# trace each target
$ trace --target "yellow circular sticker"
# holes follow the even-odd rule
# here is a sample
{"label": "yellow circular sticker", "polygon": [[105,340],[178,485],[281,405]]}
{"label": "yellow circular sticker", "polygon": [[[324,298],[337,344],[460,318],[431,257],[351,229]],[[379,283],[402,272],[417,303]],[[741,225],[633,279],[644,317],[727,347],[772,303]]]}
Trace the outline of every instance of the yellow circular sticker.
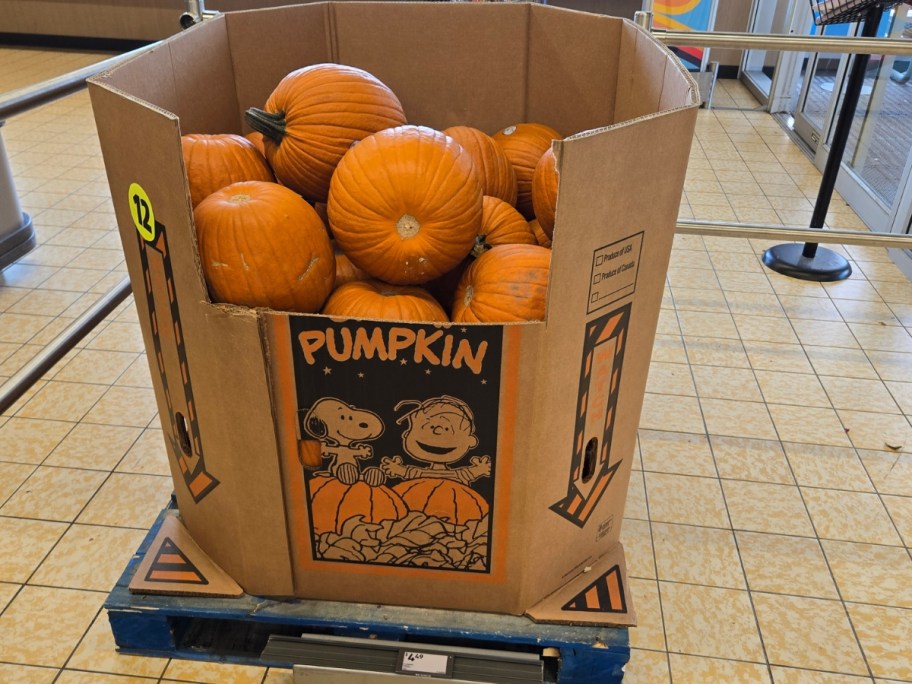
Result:
{"label": "yellow circular sticker", "polygon": [[132,183],[129,188],[129,194],[130,210],[134,224],[138,231],[145,241],[150,242],[154,241],[155,237],[155,220],[150,199],[144,189],[137,183]]}

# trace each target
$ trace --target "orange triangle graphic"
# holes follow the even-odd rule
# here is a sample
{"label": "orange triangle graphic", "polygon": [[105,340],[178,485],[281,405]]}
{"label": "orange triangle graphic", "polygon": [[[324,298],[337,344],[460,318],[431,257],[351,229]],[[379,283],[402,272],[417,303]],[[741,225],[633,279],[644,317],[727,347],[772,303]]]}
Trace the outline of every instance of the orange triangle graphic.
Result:
{"label": "orange triangle graphic", "polygon": [[162,582],[183,584],[206,585],[210,583],[197,568],[179,548],[170,537],[164,537],[144,578],[148,582]]}
{"label": "orange triangle graphic", "polygon": [[562,611],[580,612],[623,613],[628,612],[622,584],[621,572],[619,565],[615,565],[580,592],[562,607]]}

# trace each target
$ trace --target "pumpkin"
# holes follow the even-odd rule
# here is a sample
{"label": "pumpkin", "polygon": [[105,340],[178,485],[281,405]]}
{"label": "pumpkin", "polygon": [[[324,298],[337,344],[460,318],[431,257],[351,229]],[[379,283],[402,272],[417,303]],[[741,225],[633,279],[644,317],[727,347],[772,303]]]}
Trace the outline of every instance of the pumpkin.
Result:
{"label": "pumpkin", "polygon": [[402,482],[394,486],[393,490],[400,496],[410,510],[423,512],[428,516],[432,516],[451,523],[462,525],[472,520],[480,520],[488,514],[489,506],[486,500],[479,494],[467,486],[459,482],[440,478],[423,477]]}
{"label": "pumpkin", "polygon": [[544,231],[541,227],[538,220],[533,220],[529,222],[530,228],[535,236],[539,245],[544,247],[551,248],[552,246],[552,240]]}
{"label": "pumpkin", "polygon": [[487,134],[476,128],[465,126],[455,126],[446,129],[442,132],[451,137],[465,149],[472,159],[481,183],[483,194],[501,199],[515,206],[517,199],[517,185],[516,176],[511,163],[503,149]]}
{"label": "pumpkin", "polygon": [[551,252],[546,248],[536,245],[498,245],[485,252],[470,264],[463,275],[454,297],[452,320],[456,322],[479,322],[494,323],[543,320],[545,315]]}
{"label": "pumpkin", "polygon": [[258,151],[265,157],[265,149],[264,138],[263,134],[257,131],[251,131],[244,135],[244,137],[254,144]]}
{"label": "pumpkin", "polygon": [[342,252],[336,250],[335,255],[336,276],[335,274],[335,287],[337,290],[340,286],[353,281],[366,280],[371,277],[366,273],[352,264],[349,258]]}
{"label": "pumpkin", "polygon": [[449,322],[448,315],[430,293],[418,286],[397,286],[374,280],[359,280],[347,283],[335,289],[326,302],[322,312],[327,315],[346,318],[366,318],[382,320],[421,322]]}
{"label": "pumpkin", "polygon": [[419,284],[427,282],[455,267],[472,250],[482,217],[482,195],[471,158],[453,139],[431,128],[407,125],[388,129],[367,137],[347,152],[337,167],[330,186],[328,213],[332,232],[339,246],[356,266],[382,281],[394,284]]}
{"label": "pumpkin", "polygon": [[542,156],[537,165],[533,175],[532,194],[534,212],[541,228],[550,239],[553,234],[558,186],[558,174],[556,168],[556,161],[553,151],[550,147]]}
{"label": "pumpkin", "polygon": [[323,464],[322,450],[322,446],[321,442],[317,440],[308,439],[299,441],[299,451],[298,455],[299,461],[304,468],[311,469],[319,468]]}
{"label": "pumpkin", "polygon": [[250,181],[232,184],[214,193],[201,202],[194,211],[202,269],[214,301],[253,307],[267,307],[278,310],[310,313],[319,311],[334,284],[335,262],[332,247],[326,230],[313,208],[293,191],[276,183]]}
{"label": "pumpkin", "polygon": [[181,137],[182,154],[187,174],[192,207],[194,208],[204,199],[212,193],[235,182],[244,181],[275,181],[274,176],[265,159],[252,142],[242,136],[234,134],[186,134]]}
{"label": "pumpkin", "polygon": [[472,255],[476,257],[492,246],[503,244],[537,244],[537,240],[525,218],[509,204],[497,198],[487,196],[483,197],[483,211],[482,224]]}
{"label": "pumpkin", "polygon": [[367,523],[375,524],[388,520],[400,520],[407,514],[408,509],[405,503],[397,493],[384,485],[372,486],[363,481],[358,481],[353,484],[345,484],[331,476],[313,477],[308,484],[312,528],[316,536],[328,532],[340,533],[346,520],[359,516]]}
{"label": "pumpkin", "polygon": [[529,220],[535,217],[532,202],[532,179],[536,165],[545,151],[551,147],[552,141],[561,139],[561,135],[554,129],[540,123],[520,123],[503,129],[492,136],[504,151],[511,162],[517,179],[518,189],[517,209]]}
{"label": "pumpkin", "polygon": [[354,142],[383,129],[404,124],[406,120],[401,104],[391,89],[367,71],[353,67],[338,64],[320,63],[292,71],[281,80],[267,100],[263,109],[251,108],[246,111],[245,120],[252,129],[263,134],[266,157],[279,181],[311,201],[325,201],[333,172],[340,159]]}

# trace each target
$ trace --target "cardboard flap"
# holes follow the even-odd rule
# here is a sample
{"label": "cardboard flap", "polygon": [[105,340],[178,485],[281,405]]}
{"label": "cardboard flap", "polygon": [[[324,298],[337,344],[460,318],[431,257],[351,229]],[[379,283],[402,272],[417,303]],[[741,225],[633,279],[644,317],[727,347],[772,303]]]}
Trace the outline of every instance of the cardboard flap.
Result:
{"label": "cardboard flap", "polygon": [[214,597],[238,597],[244,593],[241,587],[209,558],[195,542],[177,516],[176,512],[168,512],[163,519],[161,526],[139,565],[129,585],[129,590],[134,593],[173,595],[196,595]]}
{"label": "cardboard flap", "polygon": [[636,626],[636,618],[630,592],[623,547],[621,543],[617,543],[610,551],[555,592],[527,611],[525,615],[538,622],[573,624]]}

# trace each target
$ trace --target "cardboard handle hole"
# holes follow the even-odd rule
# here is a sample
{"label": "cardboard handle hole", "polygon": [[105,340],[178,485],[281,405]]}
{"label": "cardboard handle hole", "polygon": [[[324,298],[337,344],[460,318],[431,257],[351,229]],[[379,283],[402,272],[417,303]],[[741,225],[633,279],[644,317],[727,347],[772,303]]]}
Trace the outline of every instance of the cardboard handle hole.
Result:
{"label": "cardboard handle hole", "polygon": [[192,456],[192,451],[191,442],[186,419],[184,415],[179,412],[175,414],[175,420],[178,444],[185,456]]}
{"label": "cardboard handle hole", "polygon": [[588,441],[585,448],[582,469],[582,479],[583,483],[587,483],[594,475],[598,450],[598,439],[594,437]]}

